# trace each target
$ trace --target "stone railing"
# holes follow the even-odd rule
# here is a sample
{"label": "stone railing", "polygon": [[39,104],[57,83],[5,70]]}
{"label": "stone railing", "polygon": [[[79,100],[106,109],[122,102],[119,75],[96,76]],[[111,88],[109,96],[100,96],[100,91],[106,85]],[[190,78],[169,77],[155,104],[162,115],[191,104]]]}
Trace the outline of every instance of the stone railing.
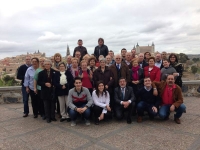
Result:
{"label": "stone railing", "polygon": [[[0,87],[0,104],[3,103],[17,103],[22,102],[21,86],[10,86],[8,87]],[[189,81],[183,81],[183,85],[182,90],[184,98],[185,97],[191,96],[195,96],[200,97],[200,80],[193,80]]]}

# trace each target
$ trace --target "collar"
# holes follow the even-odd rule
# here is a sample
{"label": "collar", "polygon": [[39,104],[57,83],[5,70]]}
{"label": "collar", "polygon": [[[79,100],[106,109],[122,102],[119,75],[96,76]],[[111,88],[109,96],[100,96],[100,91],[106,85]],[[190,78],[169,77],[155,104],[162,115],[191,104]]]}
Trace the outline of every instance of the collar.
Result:
{"label": "collar", "polygon": [[79,96],[83,91],[83,89],[82,86],[80,92],[77,91],[75,87],[74,90],[77,94]]}
{"label": "collar", "polygon": [[147,87],[145,85],[144,88],[146,91],[150,91],[152,88],[152,86],[150,86],[150,89],[147,89]]}

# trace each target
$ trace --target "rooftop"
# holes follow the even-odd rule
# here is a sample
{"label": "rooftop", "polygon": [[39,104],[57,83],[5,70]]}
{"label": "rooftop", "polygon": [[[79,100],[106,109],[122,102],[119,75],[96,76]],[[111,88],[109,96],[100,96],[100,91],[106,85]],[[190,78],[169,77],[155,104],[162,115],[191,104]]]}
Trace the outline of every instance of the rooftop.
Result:
{"label": "rooftop", "polygon": [[109,122],[103,122],[97,126],[92,123],[89,127],[84,125],[85,124],[79,121],[76,127],[71,127],[69,122],[53,122],[49,124],[42,120],[41,117],[34,119],[32,113],[26,118],[22,118],[23,107],[23,103],[9,104],[1,104],[0,107],[1,112],[0,115],[0,150],[5,150],[13,149],[15,150],[56,149],[60,150],[65,149],[92,149],[90,150],[99,149],[111,149],[115,150],[119,149],[156,150],[175,150],[173,149],[182,150],[195,150],[200,149],[200,98],[196,97],[185,97],[184,102],[187,108],[187,113],[184,113],[181,119],[181,124],[176,124],[173,120],[173,114],[170,115],[170,120],[166,121],[162,121],[157,118],[153,121],[149,121],[148,117],[144,117],[144,121],[140,124],[136,122],[136,116],[133,117],[133,123],[129,125],[126,121],[118,122],[114,119]]}

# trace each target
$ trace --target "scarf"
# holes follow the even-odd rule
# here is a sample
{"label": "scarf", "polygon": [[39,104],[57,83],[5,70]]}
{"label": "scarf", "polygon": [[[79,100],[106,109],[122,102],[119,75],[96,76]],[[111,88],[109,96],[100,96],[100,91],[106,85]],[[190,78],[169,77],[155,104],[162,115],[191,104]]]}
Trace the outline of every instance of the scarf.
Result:
{"label": "scarf", "polygon": [[60,83],[61,85],[65,85],[67,82],[67,75],[66,77],[65,72],[60,72],[61,76],[60,77]]}
{"label": "scarf", "polygon": [[132,67],[132,77],[133,81],[135,81],[139,80],[139,78],[138,71],[140,67],[138,66],[136,67]]}

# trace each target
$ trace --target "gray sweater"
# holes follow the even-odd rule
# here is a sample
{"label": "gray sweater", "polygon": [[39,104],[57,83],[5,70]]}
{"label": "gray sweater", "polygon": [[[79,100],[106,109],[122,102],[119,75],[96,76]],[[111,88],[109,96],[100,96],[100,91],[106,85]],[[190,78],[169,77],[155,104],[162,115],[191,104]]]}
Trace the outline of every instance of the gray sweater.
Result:
{"label": "gray sweater", "polygon": [[[175,69],[174,68],[170,66],[170,68],[169,66],[166,70],[166,68],[162,68],[161,71],[161,81],[164,80],[165,81],[167,77],[167,75],[175,73],[177,73]],[[176,80],[176,77],[175,78]]]}
{"label": "gray sweater", "polygon": [[80,93],[77,92],[75,88],[73,88],[69,91],[68,98],[68,104],[69,108],[74,110],[75,108],[76,107],[81,105],[86,104],[86,106],[91,107],[92,103],[93,105],[93,100],[90,93],[88,89],[84,87],[82,87],[82,89]]}

